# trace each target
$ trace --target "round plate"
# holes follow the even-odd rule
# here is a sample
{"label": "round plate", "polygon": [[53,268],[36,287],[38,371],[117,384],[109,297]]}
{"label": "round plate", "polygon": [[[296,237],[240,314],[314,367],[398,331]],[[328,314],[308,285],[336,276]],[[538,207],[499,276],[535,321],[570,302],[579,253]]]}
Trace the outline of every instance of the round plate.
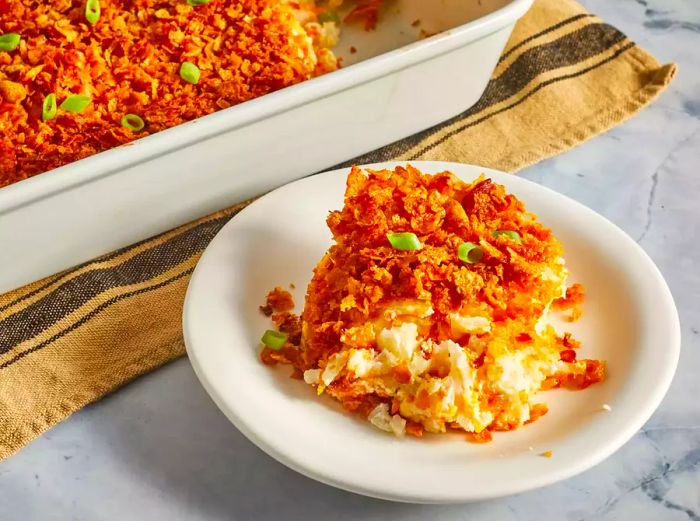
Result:
{"label": "round plate", "polygon": [[[192,277],[184,307],[184,331],[188,354],[198,377],[217,405],[243,434],[272,457],[306,476],[353,492],[386,499],[413,502],[457,502],[493,498],[550,484],[584,471],[613,453],[642,426],[659,404],[672,380],[679,354],[680,337],[678,317],[672,297],[658,269],[638,245],[609,221],[573,200],[527,180],[475,166],[437,162],[413,162],[414,166],[429,174],[447,170],[469,182],[483,172],[515,194],[563,242],[570,280],[583,283],[587,289],[583,316],[577,323],[554,324],[559,329],[566,328],[583,342],[581,357],[606,359],[608,366],[608,380],[582,391],[557,390],[540,393],[540,399],[549,405],[550,414],[516,431],[495,434],[493,443],[469,444],[463,435],[451,434],[396,438],[377,429],[344,411],[328,396],[318,397],[310,386],[289,377],[289,367],[271,369],[258,361],[259,339],[271,323],[258,309],[270,288],[295,284],[296,311],[301,312],[305,290],[315,266],[332,241],[324,220],[330,210],[342,208],[347,168],[306,178],[275,190],[250,205],[225,226],[206,249]],[[400,163],[383,163],[369,167],[392,168]],[[553,451],[550,458],[541,456],[544,451]]]}

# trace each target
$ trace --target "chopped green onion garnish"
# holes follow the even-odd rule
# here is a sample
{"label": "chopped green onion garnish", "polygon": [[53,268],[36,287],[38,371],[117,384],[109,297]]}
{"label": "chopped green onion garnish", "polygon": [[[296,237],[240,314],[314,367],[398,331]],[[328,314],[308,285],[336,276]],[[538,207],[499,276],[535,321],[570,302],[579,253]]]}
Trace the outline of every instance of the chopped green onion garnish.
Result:
{"label": "chopped green onion garnish", "polygon": [[397,250],[410,251],[421,249],[422,245],[416,234],[409,232],[401,232],[399,233],[388,233],[387,237],[392,247]]}
{"label": "chopped green onion garnish", "polygon": [[465,242],[460,244],[457,250],[458,258],[464,262],[470,264],[474,264],[479,262],[483,257],[484,253],[481,247],[471,242]]}
{"label": "chopped green onion garnish", "polygon": [[49,93],[44,99],[42,105],[42,120],[47,121],[55,118],[57,111],[56,97],[54,93]]}
{"label": "chopped green onion garnish", "polygon": [[285,344],[287,340],[288,335],[284,333],[271,330],[266,330],[262,337],[261,341],[264,345],[274,350],[280,350]]}
{"label": "chopped green onion garnish", "polygon": [[122,117],[120,122],[122,126],[123,126],[134,132],[139,132],[145,127],[145,123],[141,117],[135,114],[127,114]]}
{"label": "chopped green onion garnish", "polygon": [[179,73],[181,78],[185,81],[192,84],[197,84],[200,78],[200,70],[194,63],[190,62],[182,62]]}
{"label": "chopped green onion garnish", "polygon": [[340,23],[340,18],[337,12],[333,10],[329,10],[318,14],[318,22],[322,24],[326,22],[331,22]]}
{"label": "chopped green onion garnish", "polygon": [[492,234],[493,237],[505,236],[512,240],[513,240],[519,244],[521,244],[521,237],[519,233],[515,231],[509,230],[499,230],[497,231],[493,231]]}
{"label": "chopped green onion garnish", "polygon": [[99,0],[87,0],[85,7],[85,17],[88,22],[92,25],[96,24],[100,17],[100,7]]}
{"label": "chopped green onion garnish", "polygon": [[61,103],[60,108],[67,111],[74,113],[80,113],[88,106],[91,101],[91,97],[80,95],[70,95]]}
{"label": "chopped green onion garnish", "polygon": [[206,4],[210,2],[212,0],[187,0],[187,3],[192,6],[197,6]]}
{"label": "chopped green onion garnish", "polygon": [[0,51],[12,51],[16,49],[19,44],[21,38],[19,34],[15,33],[8,33],[6,34],[0,35]]}

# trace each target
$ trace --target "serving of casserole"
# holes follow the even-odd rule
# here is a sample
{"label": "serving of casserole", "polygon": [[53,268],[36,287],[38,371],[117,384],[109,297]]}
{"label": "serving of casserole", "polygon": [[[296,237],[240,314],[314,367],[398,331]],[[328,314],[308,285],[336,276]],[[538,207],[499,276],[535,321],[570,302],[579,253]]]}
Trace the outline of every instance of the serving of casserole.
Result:
{"label": "serving of casserole", "polygon": [[577,358],[579,343],[568,333],[559,334],[546,322],[551,308],[575,309],[572,319],[578,318],[584,289],[578,284],[567,285],[568,273],[560,241],[513,195],[484,175],[467,184],[449,171],[430,176],[410,165],[381,170],[353,168],[348,176],[344,208],[329,213],[327,221],[334,242],[315,268],[300,318],[288,311],[294,306],[290,294],[278,287],[269,293],[264,310],[278,327],[263,334],[261,358],[265,364],[291,363],[297,377],[339,401],[345,409],[368,419],[377,428],[399,435],[462,431],[478,442],[489,441],[494,431],[511,431],[536,420],[549,410],[537,392],[558,387],[580,390],[605,379],[605,364],[601,360]]}

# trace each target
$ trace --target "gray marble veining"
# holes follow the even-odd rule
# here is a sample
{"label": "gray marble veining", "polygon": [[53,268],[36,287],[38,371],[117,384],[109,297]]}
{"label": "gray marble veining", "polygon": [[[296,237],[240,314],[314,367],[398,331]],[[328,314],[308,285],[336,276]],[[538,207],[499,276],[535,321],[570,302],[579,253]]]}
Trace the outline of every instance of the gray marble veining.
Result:
{"label": "gray marble veining", "polygon": [[679,369],[666,399],[647,425],[610,459],[572,479],[534,492],[483,503],[443,507],[394,504],[360,497],[324,486],[294,473],[266,456],[240,435],[216,409],[197,382],[186,360],[181,360],[135,382],[114,395],[78,413],[0,465],[0,520],[17,521],[148,519],[153,520],[297,519],[372,520],[490,520],[523,521],[549,519],[578,521],[639,520],[700,521],[700,247],[700,3],[696,0],[587,0],[582,3],[654,53],[662,62],[679,62],[680,76],[655,104],[620,127],[562,155],[528,169],[522,175],[579,200],[614,221],[639,242],[660,267],[673,292],[681,318],[683,342]]}

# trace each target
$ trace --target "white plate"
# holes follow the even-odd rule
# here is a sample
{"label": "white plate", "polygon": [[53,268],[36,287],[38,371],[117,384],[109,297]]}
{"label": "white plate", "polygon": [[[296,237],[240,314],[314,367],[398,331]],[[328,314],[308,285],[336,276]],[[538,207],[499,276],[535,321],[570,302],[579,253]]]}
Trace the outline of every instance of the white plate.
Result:
{"label": "white plate", "polygon": [[[346,413],[327,396],[317,397],[310,385],[288,378],[289,368],[271,369],[258,361],[259,337],[271,324],[257,309],[270,288],[295,284],[294,294],[298,312],[314,266],[330,244],[331,236],[324,222],[329,210],[341,208],[347,170],[339,170],[310,177],[279,188],[250,205],[223,228],[204,253],[192,277],[184,307],[184,330],[188,353],[198,377],[219,407],[242,433],[272,457],[307,476],[353,492],[386,499],[413,502],[456,502],[498,497],[550,484],[588,469],[615,451],[642,426],[659,404],[671,382],[677,363],[680,342],[679,321],[671,295],[658,269],[638,245],[614,225],[583,205],[527,180],[475,166],[435,162],[413,162],[416,167],[431,174],[448,169],[468,182],[484,172],[524,201],[563,243],[572,281],[582,282],[588,291],[582,320],[566,326],[583,342],[582,357],[608,360],[608,380],[583,391],[552,390],[541,394],[551,411],[545,417],[517,431],[496,434],[492,444],[469,444],[458,434],[395,438]],[[545,450],[553,451],[551,459],[540,456]],[[611,404],[612,412],[602,411],[603,403]]]}

